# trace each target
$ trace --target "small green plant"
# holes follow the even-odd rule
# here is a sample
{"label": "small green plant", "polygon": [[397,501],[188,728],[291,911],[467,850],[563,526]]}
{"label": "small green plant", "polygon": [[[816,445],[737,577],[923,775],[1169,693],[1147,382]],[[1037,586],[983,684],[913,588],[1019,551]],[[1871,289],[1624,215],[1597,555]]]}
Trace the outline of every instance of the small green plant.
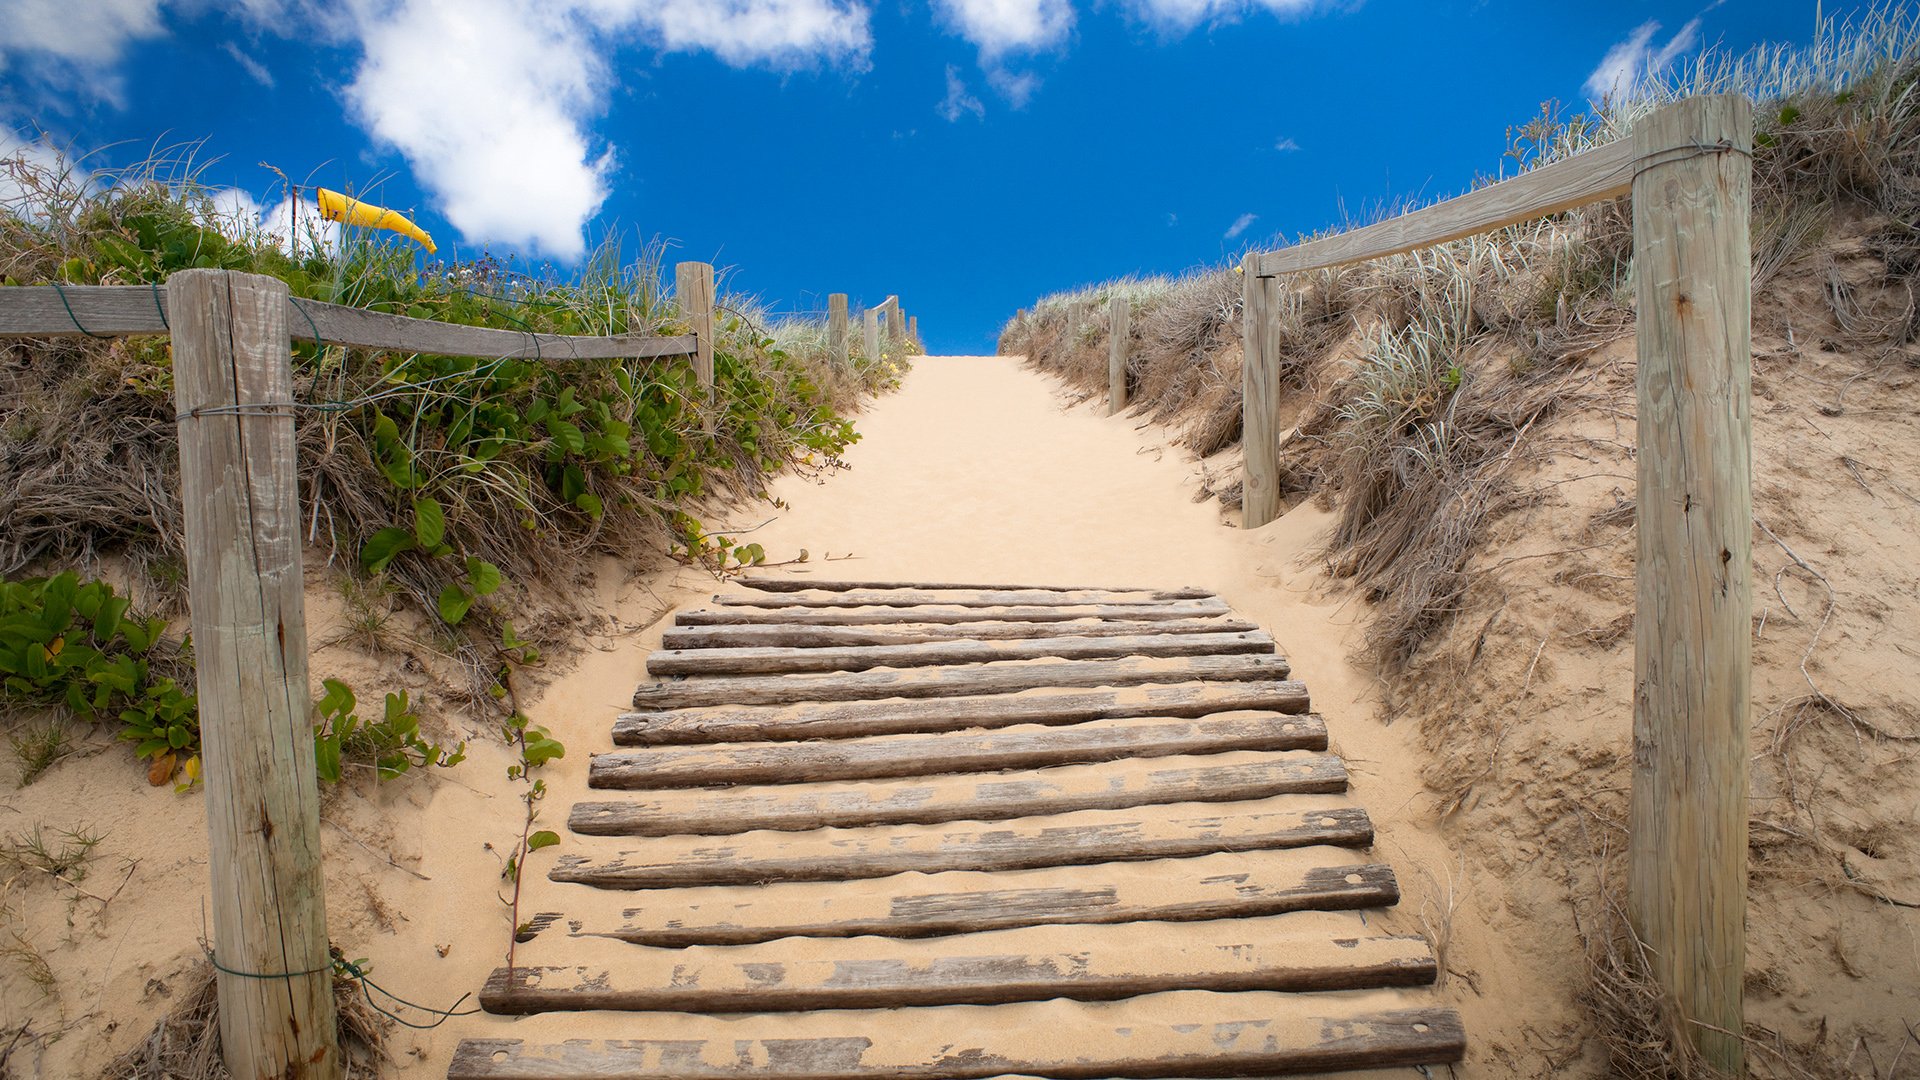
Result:
{"label": "small green plant", "polygon": [[393,779],[416,767],[451,768],[465,759],[464,742],[450,750],[426,740],[419,733],[419,717],[411,709],[405,692],[385,694],[383,717],[371,722],[356,715],[357,699],[352,689],[339,679],[323,679],[324,694],[316,706],[321,719],[314,732],[317,776],[330,783],[339,783],[349,765],[359,764],[373,767],[379,780]]}
{"label": "small green plant", "polygon": [[513,926],[507,957],[511,965],[514,945],[530,937],[531,929],[519,920],[518,914],[525,857],[531,853],[560,843],[560,836],[552,830],[534,830],[540,804],[548,791],[543,779],[532,777],[531,772],[565,756],[565,747],[544,728],[532,724],[530,718],[516,709],[504,723],[503,736],[519,750],[519,761],[507,768],[507,779],[528,781],[528,787],[522,797],[525,808],[522,833],[510,852],[501,876],[512,881],[511,895],[503,901],[508,905]]}
{"label": "small green plant", "polygon": [[43,725],[31,727],[8,736],[10,747],[19,767],[18,786],[23,788],[29,785],[68,752],[68,730],[66,724],[56,717]]}
{"label": "small green plant", "polygon": [[83,827],[74,830],[56,829],[49,831],[36,824],[30,831],[0,836],[0,864],[43,873],[70,884],[77,884],[85,878],[94,850],[104,837]]}

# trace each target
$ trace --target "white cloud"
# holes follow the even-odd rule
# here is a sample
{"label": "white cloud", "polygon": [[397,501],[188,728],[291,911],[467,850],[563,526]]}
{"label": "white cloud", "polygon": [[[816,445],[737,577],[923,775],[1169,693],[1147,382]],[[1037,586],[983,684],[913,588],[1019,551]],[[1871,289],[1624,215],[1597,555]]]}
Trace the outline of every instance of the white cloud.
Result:
{"label": "white cloud", "polygon": [[222,46],[223,50],[255,81],[270,89],[275,86],[275,80],[270,70],[262,63],[232,41],[227,41]]}
{"label": "white cloud", "polygon": [[49,184],[71,189],[87,185],[90,179],[88,171],[76,164],[66,155],[48,144],[43,137],[24,139],[4,126],[0,126],[0,209],[33,220],[44,219]]}
{"label": "white cloud", "polygon": [[1246,231],[1257,219],[1258,215],[1251,213],[1243,213],[1230,225],[1223,235],[1223,239],[1234,239]]}
{"label": "white cloud", "polygon": [[1305,14],[1317,6],[1322,0],[1125,0],[1126,6],[1136,17],[1165,33],[1180,34],[1188,32],[1203,23],[1213,24],[1238,21],[1244,15],[1261,11],[1278,16]]}
{"label": "white cloud", "polygon": [[20,66],[52,91],[54,103],[64,96],[76,96],[118,103],[123,99],[123,80],[111,70],[131,43],[161,35],[160,0],[7,0],[0,4],[0,71]]}
{"label": "white cloud", "polygon": [[1071,31],[1074,21],[1074,11],[1070,0],[936,0],[935,5],[946,23],[980,50],[983,64],[988,64],[1009,53],[1046,51],[1063,43]]}
{"label": "white cloud", "polygon": [[1024,108],[1040,87],[1040,77],[1029,72],[1015,72],[1002,67],[989,67],[986,72],[988,82],[1016,109]]}
{"label": "white cloud", "polygon": [[731,66],[742,67],[761,64],[784,68],[798,67],[824,60],[864,65],[872,44],[867,7],[847,0],[579,0],[580,12],[588,22],[603,31],[637,29],[664,51],[710,51]]}
{"label": "white cloud", "polygon": [[1295,152],[1299,151],[1303,148],[1292,137],[1279,137],[1274,146],[1275,150],[1281,152]]}
{"label": "white cloud", "polygon": [[206,191],[204,202],[195,208],[203,222],[229,235],[242,236],[260,230],[262,223],[262,208],[249,192],[238,188],[219,188]]}
{"label": "white cloud", "polygon": [[1653,41],[1661,26],[1656,20],[1642,23],[1624,40],[1612,46],[1584,84],[1587,92],[1594,99],[1633,97],[1640,92],[1648,80],[1658,76],[1695,45],[1701,20],[1696,18],[1689,21],[1664,44],[1655,49]]}
{"label": "white cloud", "polygon": [[323,249],[337,248],[343,227],[337,223],[326,221],[320,217],[318,206],[313,200],[287,196],[275,206],[259,215],[259,226],[262,232],[279,247],[297,256],[303,251],[313,251],[316,245]]}
{"label": "white cloud", "polygon": [[970,113],[977,118],[984,118],[985,110],[983,103],[970,92],[957,67],[949,64],[946,68],[946,96],[936,110],[947,122],[957,122],[962,116]]}

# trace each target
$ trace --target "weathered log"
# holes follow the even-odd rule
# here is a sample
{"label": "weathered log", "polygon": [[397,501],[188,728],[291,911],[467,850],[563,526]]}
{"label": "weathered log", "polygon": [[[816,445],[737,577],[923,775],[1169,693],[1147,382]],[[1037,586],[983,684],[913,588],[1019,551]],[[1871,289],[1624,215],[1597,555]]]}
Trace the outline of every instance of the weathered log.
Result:
{"label": "weathered log", "polygon": [[782,705],[813,701],[845,702],[889,698],[927,698],[1009,694],[1037,688],[1061,689],[1183,683],[1193,681],[1270,681],[1286,679],[1292,670],[1283,656],[1220,656],[975,664],[847,673],[702,678],[643,684],[632,698],[636,709],[653,710],[725,705]]}
{"label": "weathered log", "polygon": [[676,626],[698,626],[755,624],[875,625],[898,623],[953,623],[987,621],[1056,622],[1083,620],[1159,621],[1226,616],[1233,610],[1219,599],[1157,603],[1082,605],[1047,604],[1003,607],[971,607],[944,605],[842,609],[829,607],[770,609],[739,607],[688,610],[676,614]]}
{"label": "weathered log", "polygon": [[1328,844],[1363,848],[1372,842],[1372,825],[1364,809],[1334,795],[1283,795],[1253,802],[1184,805],[1145,815],[1137,810],[1093,810],[980,824],[898,825],[719,838],[684,836],[649,838],[627,848],[587,839],[572,843],[549,874],[550,879],[617,889],[646,889],[775,881],[849,880],[916,871],[1001,870],[1180,857],[1218,852]]}
{"label": "weathered log", "polygon": [[1216,596],[1213,591],[1191,586],[1164,588],[1145,586],[1058,586],[1027,584],[998,584],[840,581],[836,580],[811,580],[804,577],[781,577],[750,576],[737,579],[736,583],[747,588],[764,591],[789,593],[811,591],[839,592],[873,590],[959,591],[968,592],[1041,591],[1054,593],[1095,591],[1129,593],[1152,592],[1184,598],[1202,598]]}
{"label": "weathered log", "polygon": [[980,1006],[946,1006],[903,1012],[828,1011],[733,1017],[651,1013],[623,1018],[620,1037],[537,1045],[517,1039],[466,1039],[456,1047],[448,1080],[560,1080],[564,1078],[730,1080],[970,1080],[1013,1074],[1072,1080],[1190,1076],[1269,1076],[1300,1072],[1448,1063],[1461,1060],[1465,1035],[1455,1011],[1431,1006],[1429,993],[1407,990],[1372,990],[1333,995],[1300,995],[1263,991],[1229,993],[1178,991],[1105,1002],[1054,1001]]}
{"label": "weathered log", "polygon": [[716,594],[711,602],[722,607],[744,606],[775,609],[795,608],[908,607],[928,605],[974,608],[988,608],[1035,605],[1146,605],[1214,598],[1211,592],[1186,589],[1121,591],[1105,590],[1054,590],[1026,588],[994,591],[928,591],[903,588],[873,587],[843,591],[813,590],[784,593],[749,592]]}
{"label": "weathered log", "polygon": [[595,788],[632,790],[805,780],[824,781],[1023,769],[1111,760],[1124,757],[1145,758],[1251,750],[1325,750],[1327,743],[1325,724],[1319,717],[1242,712],[1188,720],[1153,717],[1087,721],[1060,727],[1028,725],[973,734],[897,735],[799,742],[763,742],[692,747],[651,747],[596,754],[590,761],[589,785]]}
{"label": "weathered log", "polygon": [[1261,629],[1252,622],[1238,617],[1152,621],[1006,622],[973,622],[942,624],[884,624],[871,627],[800,624],[757,624],[675,627],[663,633],[663,649],[720,648],[801,648],[898,645],[959,640],[998,640],[1063,637],[1113,637],[1149,634],[1197,634],[1246,633]]}
{"label": "weathered log", "polygon": [[650,948],[562,938],[521,949],[536,956],[532,963],[495,969],[481,991],[480,1004],[494,1014],[601,1009],[676,1012],[754,1012],[1000,1003],[1061,998],[1096,1002],[1173,990],[1312,992],[1431,984],[1437,974],[1434,955],[1423,938],[1371,933],[1353,913],[1302,912],[1265,918],[1172,924],[1148,923],[1034,927],[923,940],[865,938],[838,943],[828,953],[804,939],[697,950]]}
{"label": "weathered log", "polygon": [[1272,654],[1274,640],[1262,630],[1242,633],[1181,634],[1110,637],[1067,636],[1017,640],[958,640],[933,643],[829,648],[739,648],[665,649],[649,654],[646,667],[653,676],[781,674],[863,671],[881,667],[902,668],[1037,659],[1082,659]]}
{"label": "weathered log", "polygon": [[1270,753],[1254,751],[1156,761],[1151,768],[1127,768],[1112,762],[1003,773],[838,782],[789,783],[708,790],[657,791],[614,801],[580,802],[573,807],[568,828],[579,834],[619,836],[729,835],[759,830],[795,831],[829,827],[998,820],[1093,810],[1181,803],[1249,801],[1282,794],[1324,794],[1347,790],[1347,772],[1338,756],[1304,751]]}
{"label": "weathered log", "polygon": [[1307,712],[1311,701],[1304,685],[1293,681],[1261,681],[1238,683],[1202,683],[1056,694],[1033,693],[904,701],[832,702],[779,707],[759,706],[714,707],[622,714],[614,725],[613,742],[625,747],[759,740],[783,741],[914,732],[925,733],[1026,724],[1064,725],[1092,719],[1138,717],[1196,717],[1237,710],[1258,710],[1294,714]]}
{"label": "weathered log", "polygon": [[923,937],[1031,925],[1173,922],[1245,918],[1302,910],[1342,910],[1396,905],[1400,895],[1392,869],[1340,848],[1317,846],[1225,853],[1186,858],[1001,872],[912,873],[866,882],[852,891],[839,882],[781,882],[744,890],[734,887],[654,890],[637,899],[632,893],[585,890],[568,898],[570,932],[589,939],[608,938],[663,947],[767,941],[787,937]]}

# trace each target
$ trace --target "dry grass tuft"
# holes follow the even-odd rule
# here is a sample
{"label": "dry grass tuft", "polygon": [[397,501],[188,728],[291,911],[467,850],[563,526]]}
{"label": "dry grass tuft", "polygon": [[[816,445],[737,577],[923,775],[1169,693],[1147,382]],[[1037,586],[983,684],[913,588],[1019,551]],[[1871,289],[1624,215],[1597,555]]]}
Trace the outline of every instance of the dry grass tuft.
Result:
{"label": "dry grass tuft", "polygon": [[[108,1065],[101,1080],[227,1080],[231,1075],[222,1063],[215,975],[211,964],[201,963],[185,976],[187,988],[175,1008],[159,1020],[147,1038]],[[346,1080],[372,1080],[382,1075],[388,1059],[384,1047],[387,1022],[365,1004],[355,981],[336,978],[334,986]]]}

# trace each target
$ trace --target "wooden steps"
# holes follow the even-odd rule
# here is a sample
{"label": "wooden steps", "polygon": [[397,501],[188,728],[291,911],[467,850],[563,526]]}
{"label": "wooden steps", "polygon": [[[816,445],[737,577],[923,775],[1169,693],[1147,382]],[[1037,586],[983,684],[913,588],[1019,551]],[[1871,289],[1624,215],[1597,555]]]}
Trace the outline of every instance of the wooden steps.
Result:
{"label": "wooden steps", "polygon": [[1457,1016],[1424,990],[1438,971],[1427,942],[1370,929],[1362,910],[1398,902],[1392,869],[1368,857],[1373,822],[1346,794],[1347,770],[1271,638],[1205,589],[870,583],[757,578],[678,618],[647,666],[661,681],[643,685],[588,771],[594,796],[573,805],[569,829],[511,966],[494,972],[481,995],[486,1011],[528,1014],[524,1039],[464,1039],[450,1077],[981,1078],[1016,1074],[1050,1078],[1232,1076],[1459,1061],[1465,1044]]}

